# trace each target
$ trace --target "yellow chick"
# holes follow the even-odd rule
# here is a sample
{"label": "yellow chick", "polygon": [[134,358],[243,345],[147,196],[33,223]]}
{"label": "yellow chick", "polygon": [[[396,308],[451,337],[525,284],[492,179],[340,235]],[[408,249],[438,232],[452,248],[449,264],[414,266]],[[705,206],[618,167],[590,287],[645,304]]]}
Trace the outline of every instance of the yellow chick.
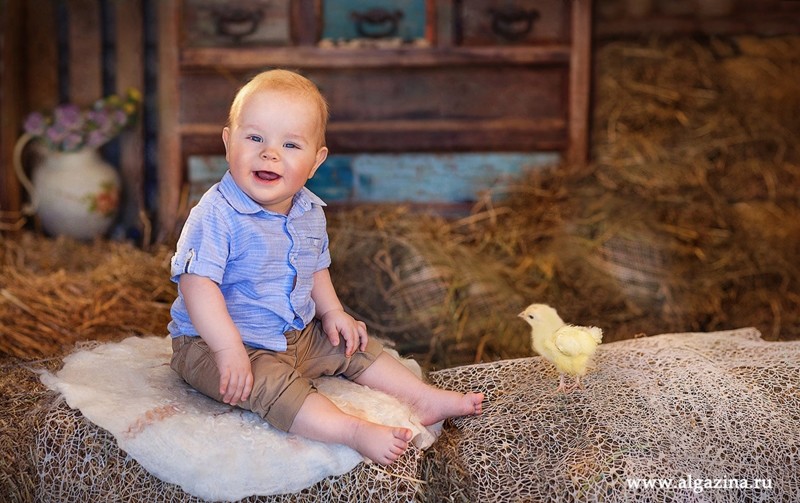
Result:
{"label": "yellow chick", "polygon": [[[581,378],[586,372],[588,363],[597,346],[602,340],[602,330],[597,327],[585,327],[565,324],[553,308],[544,304],[532,304],[519,314],[532,328],[531,336],[533,349],[540,355],[549,361],[554,363],[560,374],[559,386],[555,391],[567,393],[577,388],[583,389]],[[568,387],[565,382],[565,373],[575,377],[575,383]]]}

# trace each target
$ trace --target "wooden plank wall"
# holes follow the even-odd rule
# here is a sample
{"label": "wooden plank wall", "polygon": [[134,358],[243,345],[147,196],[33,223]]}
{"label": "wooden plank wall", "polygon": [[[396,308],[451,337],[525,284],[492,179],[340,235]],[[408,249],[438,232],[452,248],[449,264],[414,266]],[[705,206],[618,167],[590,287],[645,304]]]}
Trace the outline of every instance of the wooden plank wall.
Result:
{"label": "wooden plank wall", "polygon": [[21,221],[19,212],[20,200],[12,163],[13,149],[18,135],[17,129],[22,111],[19,100],[13,99],[21,94],[22,81],[18,72],[13,70],[20,66],[21,39],[22,29],[17,21],[22,10],[21,2],[7,1],[0,1],[0,230],[10,230],[18,228]]}
{"label": "wooden plank wall", "polygon": [[[177,22],[181,17],[181,3],[177,0],[159,0],[157,17],[159,38],[158,53],[158,72],[161,77],[158,81],[158,102],[159,114],[158,133],[159,153],[158,216],[159,234],[157,239],[160,243],[178,234],[177,214],[181,205],[181,192],[177,188],[183,186],[183,174],[180,169],[174,169],[184,164],[180,154],[179,115],[180,92],[179,81],[179,59],[180,29]],[[162,169],[169,166],[172,169]]]}
{"label": "wooden plank wall", "polygon": [[[88,106],[101,97],[116,93],[122,94],[132,87],[143,92],[145,83],[143,0],[36,0],[4,0],[3,5],[4,53],[10,53],[10,59],[3,58],[3,92],[0,102],[3,112],[2,174],[0,188],[0,201],[5,222],[13,221],[27,195],[22,193],[13,171],[6,132],[15,139],[21,134],[24,117],[33,110],[49,111],[61,102],[71,102],[83,107]],[[120,215],[121,228],[140,229],[145,212],[144,189],[144,133],[141,119],[134,127],[125,131],[116,141],[117,148],[106,148],[107,160],[118,168],[123,181],[123,199]],[[6,72],[11,77],[7,80],[19,84],[6,92]],[[16,102],[18,109],[5,111]],[[5,29],[18,26],[17,31]]]}

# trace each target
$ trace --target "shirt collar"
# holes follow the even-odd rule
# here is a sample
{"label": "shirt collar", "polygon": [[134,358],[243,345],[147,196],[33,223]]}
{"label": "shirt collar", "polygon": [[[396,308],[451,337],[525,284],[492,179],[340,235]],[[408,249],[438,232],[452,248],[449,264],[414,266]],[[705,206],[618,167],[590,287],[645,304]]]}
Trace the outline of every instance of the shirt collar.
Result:
{"label": "shirt collar", "polygon": [[[244,214],[255,214],[265,210],[242,191],[233,179],[230,171],[227,171],[220,182],[218,189],[232,207],[238,212]],[[298,212],[301,214],[311,209],[313,205],[326,206],[324,201],[306,187],[302,187],[300,191],[295,195],[290,214]]]}
{"label": "shirt collar", "polygon": [[293,203],[292,209],[297,208],[303,212],[310,210],[315,205],[322,206],[326,206],[325,202],[305,186],[295,195]]}
{"label": "shirt collar", "polygon": [[244,193],[234,181],[230,171],[227,171],[220,182],[218,189],[220,193],[224,196],[228,203],[238,212],[244,214],[256,214],[264,209]]}

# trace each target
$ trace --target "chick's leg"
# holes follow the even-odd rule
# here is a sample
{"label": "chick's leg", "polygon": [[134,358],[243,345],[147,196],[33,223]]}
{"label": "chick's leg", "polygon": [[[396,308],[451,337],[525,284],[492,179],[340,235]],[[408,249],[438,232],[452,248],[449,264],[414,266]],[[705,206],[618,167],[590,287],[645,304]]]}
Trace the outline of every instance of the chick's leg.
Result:
{"label": "chick's leg", "polygon": [[570,388],[566,386],[565,375],[564,373],[560,373],[560,377],[559,384],[558,388],[555,391],[556,394],[561,393],[568,393],[570,390]]}
{"label": "chick's leg", "polygon": [[583,390],[585,389],[581,381],[581,377],[579,376],[575,376],[574,384],[566,389],[567,394],[568,393],[577,389]]}

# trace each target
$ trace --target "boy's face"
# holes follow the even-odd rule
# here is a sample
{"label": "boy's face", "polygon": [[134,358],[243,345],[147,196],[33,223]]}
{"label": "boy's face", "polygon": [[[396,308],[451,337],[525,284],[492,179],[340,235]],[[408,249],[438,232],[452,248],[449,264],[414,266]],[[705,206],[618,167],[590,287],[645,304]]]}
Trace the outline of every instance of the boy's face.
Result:
{"label": "boy's face", "polygon": [[235,123],[223,129],[222,137],[226,148],[226,156],[233,179],[246,194],[265,209],[288,215],[294,196],[314,174],[326,157],[328,151],[326,147],[321,147],[319,112],[312,100],[304,98],[295,93],[269,90],[260,90],[250,95],[243,104],[241,112]]}

